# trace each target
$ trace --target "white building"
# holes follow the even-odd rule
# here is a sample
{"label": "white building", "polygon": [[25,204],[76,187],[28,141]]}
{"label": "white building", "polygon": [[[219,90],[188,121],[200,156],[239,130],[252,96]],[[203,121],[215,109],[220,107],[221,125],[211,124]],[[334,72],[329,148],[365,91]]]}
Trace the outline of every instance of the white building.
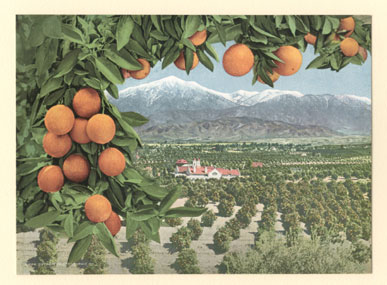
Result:
{"label": "white building", "polygon": [[175,177],[184,176],[190,179],[208,179],[213,178],[217,179],[224,178],[229,179],[240,176],[240,173],[238,169],[230,169],[232,170],[221,168],[217,168],[213,166],[201,166],[200,159],[195,159],[194,157],[193,163],[189,165],[186,160],[179,159],[176,163]]}

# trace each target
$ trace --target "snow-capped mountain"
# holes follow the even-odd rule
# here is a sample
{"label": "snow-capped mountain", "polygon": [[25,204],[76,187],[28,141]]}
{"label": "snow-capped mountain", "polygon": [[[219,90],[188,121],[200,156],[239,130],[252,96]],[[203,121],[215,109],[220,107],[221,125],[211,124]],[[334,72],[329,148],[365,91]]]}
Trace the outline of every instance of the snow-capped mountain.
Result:
{"label": "snow-capped mountain", "polygon": [[268,121],[279,121],[297,126],[316,126],[347,134],[370,134],[371,128],[371,100],[367,98],[353,95],[333,95],[327,94],[323,95],[303,94],[297,91],[288,91],[272,89],[268,89],[261,92],[240,90],[232,93],[219,92],[202,86],[195,82],[182,80],[174,76],[170,76],[162,79],[122,90],[119,99],[114,99],[109,96],[109,100],[118,107],[120,111],[134,111],[150,118],[150,122],[146,124],[143,128],[161,125],[184,124],[215,120],[220,123],[223,118],[253,118]]}

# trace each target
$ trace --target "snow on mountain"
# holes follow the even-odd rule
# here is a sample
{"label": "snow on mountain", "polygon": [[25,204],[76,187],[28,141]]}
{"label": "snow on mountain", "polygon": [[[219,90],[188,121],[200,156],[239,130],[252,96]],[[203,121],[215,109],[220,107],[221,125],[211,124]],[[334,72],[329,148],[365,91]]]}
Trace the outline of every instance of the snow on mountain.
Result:
{"label": "snow on mountain", "polygon": [[356,102],[361,102],[365,103],[369,105],[371,105],[371,99],[366,97],[362,97],[354,95],[336,95],[335,97],[345,103],[349,103],[350,104]]}

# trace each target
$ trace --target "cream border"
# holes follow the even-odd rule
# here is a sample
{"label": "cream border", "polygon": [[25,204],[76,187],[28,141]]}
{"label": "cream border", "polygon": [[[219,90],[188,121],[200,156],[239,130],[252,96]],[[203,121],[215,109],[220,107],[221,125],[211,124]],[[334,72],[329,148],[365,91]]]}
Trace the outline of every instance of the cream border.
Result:
{"label": "cream border", "polygon": [[[307,0],[295,1],[267,1],[239,0],[235,2],[195,0],[188,4],[180,0],[158,1],[154,0],[135,2],[118,0],[96,4],[96,0],[76,1],[72,0],[64,1],[30,1],[20,0],[1,5],[2,42],[1,49],[1,80],[6,87],[3,91],[1,109],[3,146],[1,150],[2,163],[0,170],[4,182],[2,189],[3,205],[0,209],[3,222],[2,232],[2,257],[0,261],[1,278],[4,284],[25,283],[63,284],[77,282],[110,282],[162,284],[177,284],[181,282],[192,284],[198,282],[216,284],[231,284],[235,282],[247,282],[267,284],[387,284],[387,246],[383,243],[387,241],[386,223],[384,217],[384,205],[386,201],[386,190],[383,182],[387,152],[383,141],[387,141],[386,122],[387,94],[385,79],[385,68],[387,59],[383,51],[386,44],[386,9],[382,1],[360,1],[352,0],[337,1],[330,0],[318,2]],[[15,203],[15,136],[16,116],[15,99],[15,14],[158,14],[356,14],[373,16],[373,43],[372,62],[373,94],[372,98],[373,116],[373,273],[361,275],[215,275],[183,276],[179,275],[129,276],[112,275],[106,276],[75,276],[71,275],[57,276],[16,276]]]}

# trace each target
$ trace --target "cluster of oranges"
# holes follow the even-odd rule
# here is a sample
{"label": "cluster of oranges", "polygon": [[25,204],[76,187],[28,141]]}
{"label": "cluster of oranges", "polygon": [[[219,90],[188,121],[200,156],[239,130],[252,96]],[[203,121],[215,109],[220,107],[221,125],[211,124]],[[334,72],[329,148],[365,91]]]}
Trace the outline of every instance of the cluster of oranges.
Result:
{"label": "cluster of oranges", "polygon": [[[361,47],[358,43],[354,38],[350,38],[355,28],[356,23],[353,17],[347,17],[340,20],[340,25],[337,31],[348,31],[344,34],[345,39],[341,41],[340,37],[336,33],[332,33],[329,38],[333,42],[340,42],[340,49],[342,53],[346,56],[351,57],[357,55],[358,53],[362,55],[364,62],[367,58],[367,52],[365,48]],[[304,37],[305,41],[310,44],[315,45],[317,38],[314,34],[309,33]]]}
{"label": "cluster of oranges", "polygon": [[[46,153],[55,158],[59,158],[64,156],[69,152],[72,147],[73,142],[80,144],[85,144],[91,142],[103,145],[109,142],[115,137],[116,127],[114,120],[108,115],[99,113],[101,108],[101,98],[97,91],[91,88],[82,88],[75,95],[72,102],[73,110],[67,106],[58,104],[52,107],[47,111],[44,121],[46,128],[48,131],[43,139],[43,147]],[[90,163],[83,155],[75,153],[70,155],[65,159],[61,168],[57,165],[51,165],[43,167],[39,172],[37,180],[39,188],[45,192],[57,192],[63,187],[65,177],[70,181],[78,183],[84,182],[88,178],[90,171]],[[117,214],[113,212],[109,201],[101,195],[93,195],[85,202],[85,212],[90,221],[95,222],[105,222],[112,234],[116,234],[115,230],[121,222]],[[101,172],[108,176],[116,176],[120,174],[124,171],[126,164],[125,158],[121,151],[113,147],[108,147],[101,152],[98,158],[98,166]],[[116,226],[109,228],[109,224]],[[75,118],[74,111],[77,116]]]}
{"label": "cluster of oranges", "polygon": [[[233,76],[242,76],[246,74],[253,68],[254,62],[254,55],[251,50],[248,46],[244,44],[239,43],[233,45],[226,50],[223,57],[223,66],[225,71],[229,74]],[[274,61],[277,67],[272,70],[272,73],[268,72],[267,73],[273,83],[281,76],[287,76],[292,75],[297,72],[300,68],[302,63],[302,55],[300,51],[296,48],[292,46],[282,46],[273,53],[284,62]],[[258,76],[257,80],[262,83],[264,83],[262,79]]]}

